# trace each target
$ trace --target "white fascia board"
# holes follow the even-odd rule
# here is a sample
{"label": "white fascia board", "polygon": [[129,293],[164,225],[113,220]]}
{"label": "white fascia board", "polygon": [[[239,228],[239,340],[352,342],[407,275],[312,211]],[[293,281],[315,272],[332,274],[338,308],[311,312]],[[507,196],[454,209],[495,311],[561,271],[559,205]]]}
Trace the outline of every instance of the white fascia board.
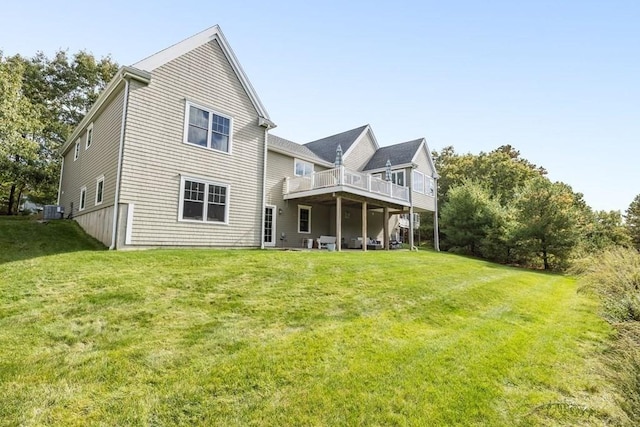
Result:
{"label": "white fascia board", "polygon": [[380,147],[379,146],[370,125],[367,125],[365,128],[345,153],[343,153],[343,158],[346,158],[354,149],[360,142],[369,131],[370,134],[376,150]]}
{"label": "white fascia board", "polygon": [[422,142],[412,159],[412,163],[416,163],[416,160],[420,151],[420,149],[424,149],[426,152],[429,164],[430,167],[433,172],[433,174],[432,178],[438,178],[439,176],[437,173],[434,162],[425,138],[422,138]]}
{"label": "white fascia board", "polygon": [[130,79],[137,80],[145,84],[150,82],[151,77],[148,72],[131,67],[123,66],[119,70],[102,92],[80,123],[76,127],[70,136],[60,149],[59,151],[61,155],[64,155],[84,130],[94,119],[108,100],[116,93],[121,84],[126,79]]}
{"label": "white fascia board", "polygon": [[207,29],[150,56],[134,64],[134,67],[150,72],[198,47],[214,40],[217,40],[223,52],[229,61],[234,71],[257,111],[260,117],[267,120],[271,128],[276,126],[270,119],[269,115],[254,89],[224,35],[217,24]]}

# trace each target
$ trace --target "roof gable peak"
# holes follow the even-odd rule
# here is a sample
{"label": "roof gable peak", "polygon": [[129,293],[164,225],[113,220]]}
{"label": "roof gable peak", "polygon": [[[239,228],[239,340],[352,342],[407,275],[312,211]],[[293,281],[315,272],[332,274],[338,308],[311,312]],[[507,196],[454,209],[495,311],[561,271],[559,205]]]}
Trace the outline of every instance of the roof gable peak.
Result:
{"label": "roof gable peak", "polygon": [[216,40],[239,80],[245,91],[248,95],[259,115],[271,123],[267,112],[250,82],[224,35],[218,24],[213,26],[156,53],[134,64],[133,67],[146,71],[151,72],[165,64],[211,41]]}

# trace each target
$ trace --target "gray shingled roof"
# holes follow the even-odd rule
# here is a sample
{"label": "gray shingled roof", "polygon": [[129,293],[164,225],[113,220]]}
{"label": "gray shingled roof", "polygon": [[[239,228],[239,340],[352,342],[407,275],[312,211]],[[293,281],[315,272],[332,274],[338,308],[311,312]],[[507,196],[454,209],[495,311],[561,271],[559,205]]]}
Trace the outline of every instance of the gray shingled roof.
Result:
{"label": "gray shingled roof", "polygon": [[410,163],[414,157],[423,140],[422,138],[389,146],[379,148],[364,168],[363,170],[371,170],[385,168],[387,160],[389,160],[392,166]]}
{"label": "gray shingled roof", "polygon": [[323,160],[315,154],[315,153],[305,146],[269,133],[268,138],[268,146],[281,149],[293,155],[303,156],[310,159],[316,159],[322,162]]}
{"label": "gray shingled roof", "polygon": [[351,146],[368,125],[364,125],[364,126],[314,141],[304,144],[304,146],[314,152],[319,157],[325,160],[325,161],[333,163],[336,157],[336,149],[339,144],[345,154]]}

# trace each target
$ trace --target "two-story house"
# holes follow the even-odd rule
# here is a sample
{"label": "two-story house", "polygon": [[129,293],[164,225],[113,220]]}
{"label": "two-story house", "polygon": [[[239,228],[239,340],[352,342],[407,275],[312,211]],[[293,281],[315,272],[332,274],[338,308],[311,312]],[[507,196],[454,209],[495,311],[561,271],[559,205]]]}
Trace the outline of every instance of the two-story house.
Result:
{"label": "two-story house", "polygon": [[[388,246],[395,229],[403,224],[401,215],[436,210],[435,171],[425,139],[380,148],[370,127],[366,126],[305,144],[299,144],[268,134],[274,125],[219,27],[214,26],[128,67],[121,68],[62,148],[63,162],[57,203],[88,232],[111,248],[178,247],[231,247],[300,246],[322,235],[332,235],[346,246],[359,239],[376,239]],[[413,227],[413,221],[405,221],[404,226]]]}

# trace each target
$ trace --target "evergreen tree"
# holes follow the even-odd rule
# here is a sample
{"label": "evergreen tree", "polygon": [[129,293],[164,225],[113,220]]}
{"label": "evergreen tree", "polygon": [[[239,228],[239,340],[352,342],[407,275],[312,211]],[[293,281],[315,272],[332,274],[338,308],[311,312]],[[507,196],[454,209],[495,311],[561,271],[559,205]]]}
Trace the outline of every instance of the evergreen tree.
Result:
{"label": "evergreen tree", "polygon": [[626,222],[626,226],[631,239],[632,244],[636,249],[640,251],[640,194],[638,194],[631,203],[626,212],[625,218]]}
{"label": "evergreen tree", "polygon": [[555,267],[561,267],[568,261],[569,257],[579,240],[580,232],[578,226],[581,214],[576,205],[575,195],[566,184],[558,183],[551,183],[548,179],[540,177],[529,182],[516,201],[517,217],[517,224],[513,234],[522,258],[531,260],[537,258],[541,259],[545,270]]}

